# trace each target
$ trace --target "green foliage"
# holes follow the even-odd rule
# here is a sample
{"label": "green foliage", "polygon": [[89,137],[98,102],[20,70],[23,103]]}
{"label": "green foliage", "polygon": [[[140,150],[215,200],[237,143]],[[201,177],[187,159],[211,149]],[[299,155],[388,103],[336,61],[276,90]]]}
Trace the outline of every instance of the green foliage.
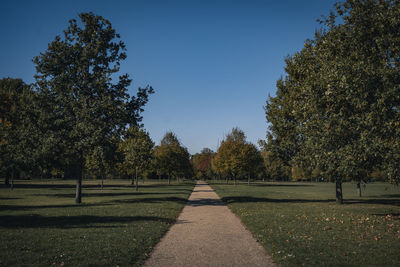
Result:
{"label": "green foliage", "polygon": [[31,165],[30,142],[31,140],[30,135],[31,133],[26,126],[29,121],[29,109],[31,106],[31,94],[30,87],[24,83],[21,79],[4,78],[0,80],[0,155],[0,173],[6,177],[5,182],[8,186],[10,176],[30,165]]}
{"label": "green foliage", "polygon": [[161,141],[159,146],[154,147],[154,158],[152,164],[153,169],[155,169],[158,176],[167,176],[170,184],[170,178],[173,177],[177,178],[177,179],[186,177],[187,179],[193,175],[193,171],[192,166],[190,160],[190,155],[185,147],[182,146],[176,136],[173,132],[167,132]]}
{"label": "green foliage", "polygon": [[268,149],[268,147],[264,140],[260,140],[259,143],[260,147],[262,147],[261,154],[263,158],[264,162],[265,172],[267,178],[274,181],[284,180],[289,181],[291,176],[290,170],[290,166],[289,166],[283,162],[278,153],[266,150]]}
{"label": "green foliage", "polygon": [[123,140],[119,144],[118,150],[123,156],[123,160],[120,166],[124,173],[131,177],[135,174],[136,170],[142,175],[144,171],[148,168],[152,158],[152,151],[154,144],[149,135],[145,130],[141,129],[136,126],[131,126],[126,132]]}
{"label": "green foliage", "polygon": [[233,128],[231,133],[226,136],[225,140],[222,141],[217,153],[212,162],[212,167],[216,173],[227,178],[233,178],[236,185],[236,179],[239,178],[244,177],[248,178],[257,176],[257,174],[263,171],[263,159],[258,149],[252,144],[247,142],[244,132],[237,128]]}
{"label": "green foliage", "polygon": [[[93,157],[102,158],[101,154],[109,140],[120,135],[128,124],[136,126],[140,125],[142,108],[147,102],[149,94],[153,93],[153,89],[149,87],[143,89],[139,88],[136,97],[130,98],[126,88],[132,83],[127,74],[115,77],[119,70],[119,65],[126,57],[125,46],[109,21],[91,13],[79,13],[80,23],[73,19],[64,33],[64,37],[57,36],[45,52],[34,58],[37,72],[35,85],[38,93],[39,105],[44,105],[39,114],[39,120],[45,125],[41,138],[50,138],[50,145],[47,140],[42,140],[43,144],[48,145],[50,151],[60,151],[59,155],[67,164],[76,166],[80,174],[77,182],[81,181],[86,159]],[[78,185],[76,202],[80,202],[80,193]]]}
{"label": "green foliage", "polygon": [[328,28],[316,33],[314,40],[308,40],[301,51],[286,59],[286,78],[278,80],[276,97],[270,97],[266,107],[266,115],[271,124],[268,140],[269,151],[276,153],[287,165],[314,169],[318,167],[326,178],[337,183],[337,192],[338,202],[342,202],[340,189],[342,181],[355,179],[359,180],[376,168],[383,168],[391,180],[399,180],[400,138],[399,126],[400,116],[400,89],[399,85],[400,43],[400,10],[398,1],[349,1],[336,5],[336,11],[321,21]]}

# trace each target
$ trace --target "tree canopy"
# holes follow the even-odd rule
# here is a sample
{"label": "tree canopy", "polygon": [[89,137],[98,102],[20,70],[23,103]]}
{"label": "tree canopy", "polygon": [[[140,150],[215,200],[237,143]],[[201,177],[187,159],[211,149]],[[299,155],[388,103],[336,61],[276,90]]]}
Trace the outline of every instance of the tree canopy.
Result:
{"label": "tree canopy", "polygon": [[349,0],[342,4],[336,4],[336,10],[320,21],[326,27],[317,32],[313,40],[307,40],[301,51],[286,59],[286,76],[278,81],[276,97],[270,97],[265,108],[267,119],[271,124],[268,135],[268,148],[288,165],[314,169],[319,168],[325,177],[336,182],[337,202],[342,203],[341,182],[347,179],[359,179],[367,172],[371,172],[376,168],[384,169],[389,180],[399,179],[399,168],[397,163],[400,158],[400,134],[398,125],[400,120],[400,74],[399,70],[400,56],[400,10],[398,1],[355,1]]}
{"label": "tree canopy", "polygon": [[191,177],[193,172],[192,166],[190,162],[190,155],[185,147],[182,146],[177,137],[173,132],[167,132],[164,136],[159,145],[154,148],[154,159],[152,163],[153,167],[156,171],[158,176],[167,176],[169,184],[171,177],[180,178]]}
{"label": "tree canopy", "polygon": [[212,178],[213,175],[211,163],[214,156],[215,156],[215,152],[208,148],[204,148],[201,152],[194,155],[193,155],[192,159],[192,163],[194,171],[195,174],[197,178],[201,179],[208,178]]}
{"label": "tree canopy", "polygon": [[232,130],[221,143],[220,147],[218,149],[217,153],[213,159],[212,165],[214,172],[228,179],[233,179],[235,186],[237,178],[245,177],[249,178],[259,173],[263,167],[263,159],[260,152],[254,144],[248,143],[244,132],[238,128],[233,128]]}
{"label": "tree canopy", "polygon": [[[152,157],[152,151],[154,144],[149,135],[146,131],[136,126],[131,126],[126,132],[123,140],[119,144],[118,150],[123,154],[123,160],[121,166],[125,173],[132,177],[132,185],[133,183],[133,177],[138,174],[138,172],[142,175],[145,170],[149,165],[151,161]],[[138,186],[138,179],[136,176],[136,191]]]}
{"label": "tree canopy", "polygon": [[93,153],[93,149],[104,146],[106,140],[121,134],[127,124],[136,126],[140,125],[143,106],[148,102],[148,95],[154,90],[150,87],[138,90],[136,97],[130,97],[126,88],[132,83],[127,74],[114,77],[119,70],[120,63],[126,58],[125,46],[109,21],[92,13],[80,13],[79,17],[80,21],[72,19],[63,37],[57,36],[45,52],[34,58],[37,72],[35,85],[41,101],[49,105],[48,110],[40,114],[43,121],[50,121],[51,127],[46,128],[45,136],[54,136],[60,140],[56,146],[62,146],[62,157],[76,165],[80,173],[77,183],[76,203],[81,203],[81,183],[85,157]]}

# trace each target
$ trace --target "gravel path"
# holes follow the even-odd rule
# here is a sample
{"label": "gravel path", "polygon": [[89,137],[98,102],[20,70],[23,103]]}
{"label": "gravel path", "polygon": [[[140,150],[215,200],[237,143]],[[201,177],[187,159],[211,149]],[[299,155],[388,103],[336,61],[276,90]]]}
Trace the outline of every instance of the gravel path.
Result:
{"label": "gravel path", "polygon": [[184,208],[177,220],[176,224],[172,226],[156,247],[144,265],[145,267],[152,266],[276,266],[264,249],[253,237],[240,221],[220,199],[210,186],[204,182],[200,181],[195,187],[193,192],[190,197],[188,203]]}

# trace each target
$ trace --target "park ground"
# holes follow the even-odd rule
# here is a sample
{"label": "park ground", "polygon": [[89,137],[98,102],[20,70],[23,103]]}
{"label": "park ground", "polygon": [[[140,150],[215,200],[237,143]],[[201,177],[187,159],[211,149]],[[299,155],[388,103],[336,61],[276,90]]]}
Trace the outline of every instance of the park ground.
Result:
{"label": "park ground", "polygon": [[[192,191],[194,183],[190,182],[169,185],[155,181],[147,182],[139,188],[138,193],[127,181],[107,180],[103,190],[99,188],[100,181],[86,181],[83,193],[83,204],[79,205],[74,204],[74,181],[17,181],[15,190],[0,186],[0,266],[85,266],[92,265],[115,266],[137,266],[141,265],[161,238],[174,223]],[[355,184],[348,183],[344,184],[345,205],[336,205],[334,198],[334,183],[258,183],[233,185],[216,182],[209,182],[222,199],[239,218],[277,263],[283,266],[400,266],[400,188],[387,184],[380,183],[367,185],[360,199],[357,195]]]}
{"label": "park ground", "polygon": [[133,266],[139,266],[152,250],[171,225],[175,223],[177,217],[184,206],[194,186],[193,182],[168,185],[164,183],[151,182],[139,183],[140,188],[137,193],[128,181],[107,180],[102,191],[98,181],[84,181],[83,204],[77,206],[74,202],[74,181],[53,181],[40,182],[18,181],[13,191],[3,186],[0,190],[0,266]]}
{"label": "park ground", "polygon": [[345,204],[339,205],[334,202],[334,183],[263,183],[247,185],[243,184],[237,186],[227,185],[223,183],[210,183],[222,199],[241,220],[272,257],[275,262],[283,266],[400,266],[400,200],[400,187],[382,183],[366,185],[361,198],[357,196],[356,185],[351,183],[345,183],[343,188],[344,192]]}

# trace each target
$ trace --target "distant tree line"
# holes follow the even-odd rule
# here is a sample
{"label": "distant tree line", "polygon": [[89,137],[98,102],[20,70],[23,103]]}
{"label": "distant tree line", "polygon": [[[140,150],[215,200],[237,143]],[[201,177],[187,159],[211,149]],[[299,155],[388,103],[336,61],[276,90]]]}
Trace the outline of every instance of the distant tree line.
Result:
{"label": "distant tree line", "polygon": [[334,12],[320,20],[324,27],[316,33],[314,39],[306,41],[303,49],[286,59],[285,76],[278,80],[276,96],[269,98],[265,107],[266,117],[270,126],[264,147],[271,164],[285,176],[297,179],[309,177],[320,177],[336,183],[336,198],[338,203],[343,203],[342,182],[350,180],[358,181],[358,188],[363,179],[383,177],[390,182],[398,183],[400,175],[400,2],[396,0],[365,0],[361,1],[349,0],[344,3],[336,4]]}
{"label": "distant tree line", "polygon": [[192,163],[196,178],[201,179],[224,179],[228,183],[231,179],[236,186],[238,180],[246,180],[249,184],[251,179],[260,179],[265,178],[266,173],[262,155],[255,145],[247,141],[244,132],[238,128],[233,128],[231,132],[227,135],[218,148],[217,152],[214,152],[208,148],[203,149],[200,153],[196,154],[192,157]]}

